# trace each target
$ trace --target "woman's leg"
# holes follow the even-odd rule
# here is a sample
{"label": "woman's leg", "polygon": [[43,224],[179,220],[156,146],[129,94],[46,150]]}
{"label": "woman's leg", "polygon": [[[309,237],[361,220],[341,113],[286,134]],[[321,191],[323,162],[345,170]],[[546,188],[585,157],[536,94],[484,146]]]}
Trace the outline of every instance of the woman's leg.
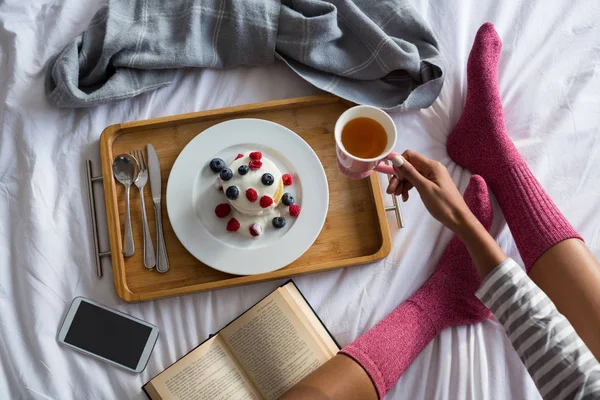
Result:
{"label": "woman's leg", "polygon": [[497,198],[527,270],[536,284],[550,297],[560,312],[564,314],[596,357],[600,360],[600,265],[533,175],[506,132],[498,84],[498,66],[502,44],[492,24],[483,24],[477,33],[469,59],[467,69],[468,80],[467,97],[463,114],[456,127],[448,138],[447,147],[449,155],[458,163],[484,178]]}
{"label": "woman's leg", "polygon": [[556,306],[559,312],[567,318],[595,357],[600,361],[600,264],[582,241],[577,239],[567,239],[551,247],[540,256],[530,269],[529,274],[532,279],[550,298]]}
{"label": "woman's leg", "polygon": [[[423,349],[445,328],[454,325],[477,323],[490,317],[490,311],[474,296],[481,283],[481,279],[474,267],[467,249],[458,237],[454,236],[446,248],[434,273],[422,287],[375,326],[340,351],[347,356],[339,354],[306,378],[290,391],[288,398],[311,399],[383,398]],[[487,230],[491,227],[493,216],[485,183],[481,177],[473,176],[465,192],[464,199],[469,208]]]}
{"label": "woman's leg", "polygon": [[336,399],[359,400],[377,400],[378,397],[374,385],[365,371],[356,361],[342,354],[338,354],[310,374],[281,397],[282,400],[332,400]]}

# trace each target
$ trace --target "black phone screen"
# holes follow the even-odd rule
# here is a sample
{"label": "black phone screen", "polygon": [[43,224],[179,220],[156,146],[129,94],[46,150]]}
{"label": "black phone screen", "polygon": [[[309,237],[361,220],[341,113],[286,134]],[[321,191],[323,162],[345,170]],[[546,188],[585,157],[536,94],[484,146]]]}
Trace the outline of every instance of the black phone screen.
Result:
{"label": "black phone screen", "polygon": [[67,343],[135,370],[138,364],[151,332],[152,328],[84,301],[82,301],[77,310],[64,340]]}

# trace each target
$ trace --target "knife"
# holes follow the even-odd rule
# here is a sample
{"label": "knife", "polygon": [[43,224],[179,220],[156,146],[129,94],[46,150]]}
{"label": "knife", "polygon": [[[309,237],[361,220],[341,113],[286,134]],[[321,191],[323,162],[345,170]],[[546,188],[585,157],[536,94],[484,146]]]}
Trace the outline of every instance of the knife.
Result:
{"label": "knife", "polygon": [[169,266],[164,237],[162,224],[161,201],[161,174],[160,165],[156,151],[152,145],[147,143],[148,165],[150,176],[150,182],[152,198],[154,206],[157,240],[156,261],[156,270],[161,273],[165,273],[169,270]]}

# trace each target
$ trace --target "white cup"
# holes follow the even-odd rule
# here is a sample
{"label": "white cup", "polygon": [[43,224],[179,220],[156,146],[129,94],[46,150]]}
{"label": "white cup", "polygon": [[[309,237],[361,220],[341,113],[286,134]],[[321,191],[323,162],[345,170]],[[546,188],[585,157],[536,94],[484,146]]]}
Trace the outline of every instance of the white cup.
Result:
{"label": "white cup", "polygon": [[[339,170],[348,177],[354,179],[361,179],[367,177],[375,170],[388,174],[393,174],[393,169],[381,161],[390,160],[397,166],[403,165],[403,159],[396,153],[392,152],[396,144],[397,138],[397,131],[394,123],[390,116],[382,110],[372,106],[364,105],[360,105],[348,109],[339,117],[335,125],[334,132],[336,147],[337,162]],[[362,117],[369,118],[379,123],[385,130],[387,137],[387,144],[385,149],[381,154],[376,157],[367,159],[357,157],[349,153],[344,147],[341,138],[344,126],[351,120]]]}

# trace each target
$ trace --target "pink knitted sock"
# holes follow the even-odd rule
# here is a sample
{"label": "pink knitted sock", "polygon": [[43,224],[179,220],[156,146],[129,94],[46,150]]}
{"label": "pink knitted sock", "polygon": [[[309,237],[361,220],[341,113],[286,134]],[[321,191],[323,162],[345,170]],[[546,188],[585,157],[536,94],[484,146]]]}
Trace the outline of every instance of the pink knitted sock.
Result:
{"label": "pink knitted sock", "polygon": [[462,116],[447,141],[447,153],[459,164],[484,178],[497,198],[522,258],[528,271],[541,254],[560,241],[571,238],[581,238],[560,212],[534,176],[510,139],[505,128],[502,106],[498,86],[498,66],[502,43],[492,23],[485,23],[478,31],[469,58],[467,68],[468,85],[466,102]]}
{"label": "pink knitted sock", "polygon": [[[357,361],[370,376],[381,399],[391,389],[403,373],[426,346],[434,338],[445,328],[455,325],[477,323],[490,317],[490,312],[474,295],[482,280],[476,271],[466,248],[455,235],[446,248],[434,273],[418,291],[370,330],[340,351]],[[473,175],[463,197],[468,206],[487,229],[491,227],[493,216],[485,182],[480,176]]]}

